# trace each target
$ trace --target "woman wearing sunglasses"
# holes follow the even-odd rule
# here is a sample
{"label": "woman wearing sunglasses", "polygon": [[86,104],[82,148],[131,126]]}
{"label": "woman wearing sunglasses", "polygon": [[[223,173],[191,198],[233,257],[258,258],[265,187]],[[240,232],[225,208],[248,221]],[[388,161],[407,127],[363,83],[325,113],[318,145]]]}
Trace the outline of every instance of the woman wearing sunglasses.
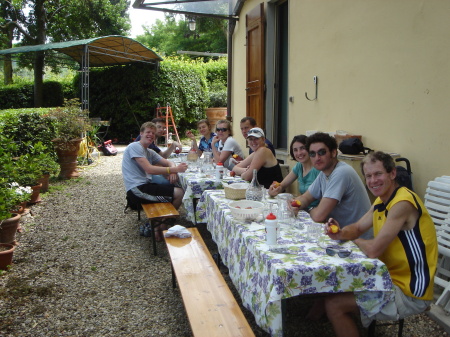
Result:
{"label": "woman wearing sunglasses", "polygon": [[[234,162],[231,160],[233,155],[237,154],[236,155],[243,158],[244,155],[239,145],[236,141],[232,136],[231,122],[227,120],[219,120],[216,124],[216,130],[217,136],[213,137],[212,144],[212,150],[214,158],[215,163],[222,162],[225,168],[232,170],[234,166]],[[218,143],[218,146],[215,145]]]}
{"label": "woman wearing sunglasses", "polygon": [[[297,163],[292,170],[283,180],[280,184],[271,184],[268,192],[270,196],[274,197],[286,189],[296,180],[298,181],[299,196],[306,192],[309,187],[320,173],[320,171],[314,168],[306,148],[306,143],[307,137],[304,135],[296,135],[292,140],[290,146],[290,155],[292,159],[297,161]],[[309,207],[315,207],[319,202],[319,200],[315,200]]]}
{"label": "woman wearing sunglasses", "polygon": [[249,156],[234,167],[233,171],[243,179],[251,181],[253,177],[253,170],[255,169],[258,171],[257,176],[258,182],[266,188],[269,188],[273,181],[280,181],[283,179],[280,166],[277,160],[271,151],[266,145],[265,140],[265,135],[262,129],[256,127],[249,130],[247,138],[248,145],[253,151]]}
{"label": "woman wearing sunglasses", "polygon": [[[211,131],[208,120],[207,119],[203,119],[197,122],[197,127],[198,131],[202,136],[198,145],[196,141],[195,136],[191,130],[186,131],[186,136],[192,140],[192,147],[197,153],[199,157],[201,156],[204,151],[212,152],[212,140],[217,134]],[[218,144],[215,145],[218,146]]]}

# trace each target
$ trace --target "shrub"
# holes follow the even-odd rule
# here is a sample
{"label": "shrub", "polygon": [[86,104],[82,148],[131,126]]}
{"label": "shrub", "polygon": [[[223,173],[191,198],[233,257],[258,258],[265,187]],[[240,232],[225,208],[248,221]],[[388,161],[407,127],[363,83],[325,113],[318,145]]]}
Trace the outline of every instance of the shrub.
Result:
{"label": "shrub", "polygon": [[39,141],[48,149],[48,152],[56,158],[56,156],[53,150],[53,144],[51,141],[55,136],[55,125],[51,120],[42,116],[44,113],[48,113],[49,109],[21,109],[19,110],[12,110],[2,111],[0,114],[0,130],[5,136],[14,140],[18,145],[17,153],[15,155],[19,156],[28,152],[28,149],[25,143],[29,142],[33,143]]}
{"label": "shrub", "polygon": [[48,82],[44,82],[43,89],[43,103],[44,107],[57,107],[63,105],[64,101],[62,86],[59,82],[53,81],[46,81]]}

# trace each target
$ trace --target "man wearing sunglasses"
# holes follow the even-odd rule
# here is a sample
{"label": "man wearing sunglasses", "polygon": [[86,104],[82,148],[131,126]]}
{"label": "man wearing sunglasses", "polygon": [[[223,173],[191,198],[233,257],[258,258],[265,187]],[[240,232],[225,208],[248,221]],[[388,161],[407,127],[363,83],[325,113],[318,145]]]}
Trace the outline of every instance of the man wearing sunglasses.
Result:
{"label": "man wearing sunglasses", "polygon": [[[435,227],[427,210],[418,195],[405,187],[401,187],[396,181],[396,169],[394,161],[389,154],[378,151],[367,155],[361,163],[362,169],[368,188],[377,198],[368,212],[356,222],[329,236],[336,240],[353,240],[366,255],[371,258],[378,258],[386,264],[394,286],[392,295],[381,303],[382,298],[373,292],[342,293],[329,295],[325,299],[325,310],[337,336],[358,336],[358,330],[353,318],[352,314],[360,314],[363,325],[368,326],[372,320],[396,320],[425,311],[433,301],[434,283],[434,277],[436,270],[438,250]],[[368,301],[379,302],[379,311],[368,315],[364,310],[360,310],[361,304]],[[366,240],[359,238],[361,234],[373,228],[376,236],[370,240]],[[338,221],[329,218],[328,225],[333,224],[339,226]]]}
{"label": "man wearing sunglasses", "polygon": [[[312,218],[315,222],[326,222],[328,218],[332,217],[338,220],[343,227],[357,221],[365,214],[370,207],[370,201],[366,190],[357,172],[349,165],[343,162],[338,161],[337,156],[337,143],[335,138],[326,133],[319,132],[314,134],[307,138],[306,147],[309,153],[313,166],[321,172],[310,186],[306,192],[297,198],[301,203],[300,209],[308,209]],[[309,205],[316,200],[320,200],[319,204],[315,207],[311,209]],[[362,234],[367,238],[371,238],[372,232]]]}

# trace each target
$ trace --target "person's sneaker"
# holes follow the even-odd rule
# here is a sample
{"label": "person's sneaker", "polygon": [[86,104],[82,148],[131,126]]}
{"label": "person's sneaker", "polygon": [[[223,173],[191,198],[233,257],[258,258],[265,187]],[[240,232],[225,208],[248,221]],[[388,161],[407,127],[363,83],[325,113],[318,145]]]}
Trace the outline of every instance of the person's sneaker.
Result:
{"label": "person's sneaker", "polygon": [[150,237],[152,229],[150,223],[147,222],[146,224],[140,225],[139,230],[140,235],[146,237]]}
{"label": "person's sneaker", "polygon": [[151,237],[152,228],[151,227],[150,223],[146,223],[144,226],[144,231],[143,236],[146,237]]}

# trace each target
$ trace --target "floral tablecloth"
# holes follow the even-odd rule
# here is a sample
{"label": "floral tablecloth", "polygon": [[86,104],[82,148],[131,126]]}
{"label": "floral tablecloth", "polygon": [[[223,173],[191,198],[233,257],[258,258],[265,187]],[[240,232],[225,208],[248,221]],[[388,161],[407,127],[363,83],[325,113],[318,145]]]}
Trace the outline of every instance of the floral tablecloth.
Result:
{"label": "floral tablecloth", "polygon": [[[282,323],[281,300],[298,295],[320,293],[355,292],[358,304],[362,307],[362,311],[369,316],[378,311],[391,299],[393,286],[386,266],[380,260],[367,258],[353,242],[339,243],[322,234],[315,238],[309,237],[302,228],[314,223],[306,212],[302,212],[295,225],[282,225],[278,245],[271,248],[265,243],[265,231],[263,223],[246,223],[235,220],[231,215],[228,204],[231,200],[226,199],[223,191],[205,191],[197,206],[197,216],[207,222],[207,227],[216,243],[223,262],[229,269],[229,274],[240,295],[245,307],[252,311],[259,326],[274,336],[282,336]],[[343,245],[353,250],[348,258],[326,255],[325,248],[329,245]]]}
{"label": "floral tablecloth", "polygon": [[223,190],[223,184],[229,184],[237,182],[244,182],[244,180],[237,178],[229,178],[221,180],[217,180],[213,177],[205,175],[201,175],[196,172],[186,172],[184,173],[179,173],[179,178],[181,185],[185,192],[183,199],[183,204],[187,212],[187,216],[188,220],[194,223],[202,222],[201,218],[195,218],[195,209],[194,205],[195,199],[200,199],[204,190],[215,190],[219,189]]}

